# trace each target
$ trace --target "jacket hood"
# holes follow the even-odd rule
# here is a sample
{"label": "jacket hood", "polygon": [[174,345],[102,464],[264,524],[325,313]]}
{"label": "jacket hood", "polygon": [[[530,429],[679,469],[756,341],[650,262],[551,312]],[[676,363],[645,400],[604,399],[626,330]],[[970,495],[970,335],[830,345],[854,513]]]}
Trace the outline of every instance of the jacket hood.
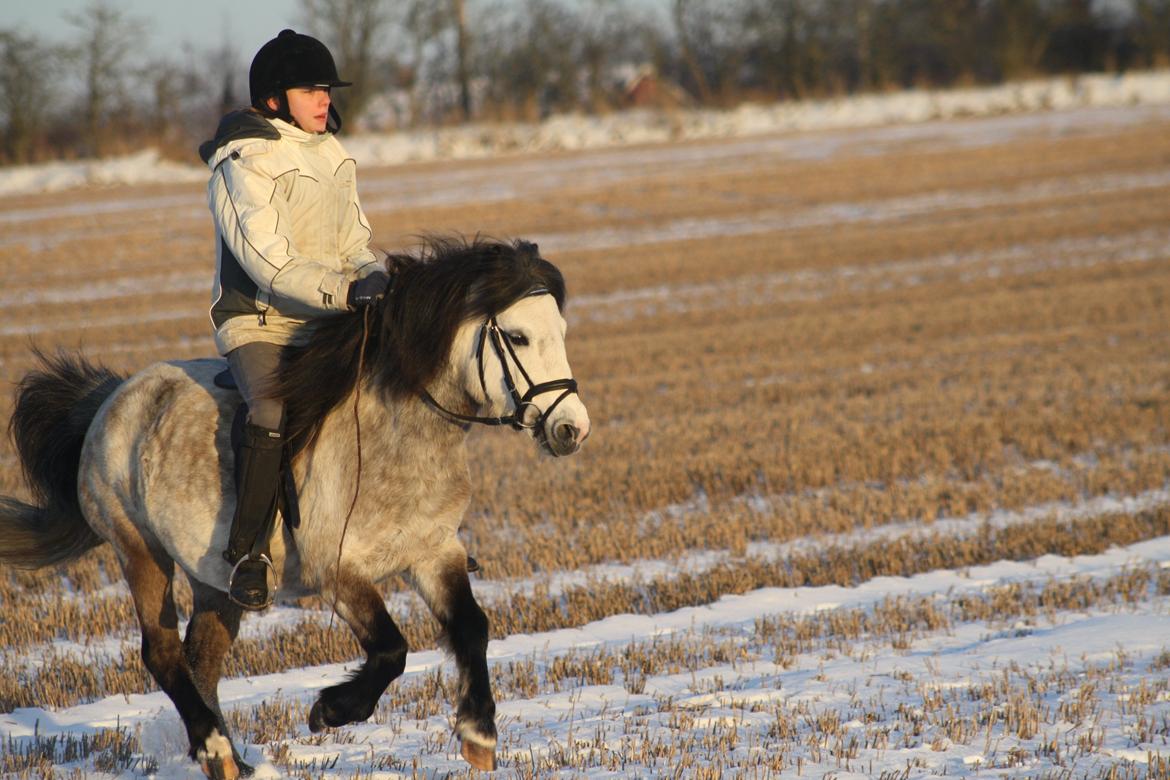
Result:
{"label": "jacket hood", "polygon": [[267,119],[251,110],[245,109],[226,114],[220,121],[214,136],[211,140],[206,141],[199,146],[199,154],[204,163],[209,163],[216,151],[231,141],[254,138],[278,141],[281,136],[280,131]]}

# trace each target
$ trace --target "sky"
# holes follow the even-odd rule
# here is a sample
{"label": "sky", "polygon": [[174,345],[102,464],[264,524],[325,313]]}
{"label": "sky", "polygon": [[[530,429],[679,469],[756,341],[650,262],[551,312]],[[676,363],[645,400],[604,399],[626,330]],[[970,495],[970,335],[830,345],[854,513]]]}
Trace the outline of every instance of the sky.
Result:
{"label": "sky", "polygon": [[[285,27],[297,28],[301,17],[299,0],[137,0],[106,0],[106,5],[122,12],[125,16],[141,20],[146,26],[146,49],[155,54],[180,52],[188,44],[198,51],[218,48],[226,38],[243,62],[248,62],[259,47]],[[0,29],[13,28],[56,42],[63,42],[75,36],[75,30],[67,20],[67,15],[78,13],[93,4],[93,0],[8,0],[0,5]]]}

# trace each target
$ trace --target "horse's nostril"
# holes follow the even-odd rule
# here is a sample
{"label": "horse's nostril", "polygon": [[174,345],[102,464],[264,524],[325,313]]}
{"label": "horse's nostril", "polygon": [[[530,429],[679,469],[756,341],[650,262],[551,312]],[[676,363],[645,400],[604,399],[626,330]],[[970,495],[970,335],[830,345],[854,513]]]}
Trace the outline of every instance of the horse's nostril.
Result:
{"label": "horse's nostril", "polygon": [[565,443],[575,442],[578,434],[578,429],[570,423],[562,423],[556,426],[555,435],[558,441]]}

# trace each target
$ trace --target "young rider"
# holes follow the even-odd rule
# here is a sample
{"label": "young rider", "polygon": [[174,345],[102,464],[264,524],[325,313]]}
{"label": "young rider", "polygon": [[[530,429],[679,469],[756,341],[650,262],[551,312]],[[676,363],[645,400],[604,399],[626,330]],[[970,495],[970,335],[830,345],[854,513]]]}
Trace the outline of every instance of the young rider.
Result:
{"label": "young rider", "polygon": [[335,137],[341,120],[331,103],[331,89],[351,84],[340,79],[332,55],[319,40],[286,29],[259,49],[249,71],[251,107],[222,117],[214,138],[200,146],[200,154],[211,170],[207,194],[216,232],[217,257],[211,316],[218,350],[227,360],[249,410],[236,463],[237,504],[225,557],[234,567],[228,588],[231,599],[246,609],[264,609],[269,603],[267,544],[273,525],[283,449],[284,404],[266,395],[267,384],[279,366],[280,350],[306,321],[368,305],[384,295],[390,279],[369,246],[372,234],[355,192],[356,166]]}

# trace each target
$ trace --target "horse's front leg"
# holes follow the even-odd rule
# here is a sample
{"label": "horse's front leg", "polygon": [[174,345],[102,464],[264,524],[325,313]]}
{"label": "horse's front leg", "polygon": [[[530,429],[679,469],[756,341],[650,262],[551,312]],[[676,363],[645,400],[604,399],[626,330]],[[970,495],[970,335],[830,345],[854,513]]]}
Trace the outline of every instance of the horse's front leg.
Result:
{"label": "horse's front leg", "polygon": [[336,594],[322,594],[331,602],[335,596],[337,612],[352,630],[367,655],[367,661],[345,682],[322,690],[310,711],[308,722],[311,731],[317,732],[326,727],[334,727],[367,720],[373,713],[379,698],[393,680],[404,672],[407,652],[407,642],[388,613],[381,595],[369,581],[350,575],[342,575],[336,585]]}
{"label": "horse's front leg", "polygon": [[453,539],[433,558],[412,568],[410,573],[416,588],[444,629],[447,648],[455,659],[459,673],[459,701],[457,711],[456,732],[460,739],[462,753],[466,760],[477,768],[487,771],[494,770],[497,733],[494,721],[495,709],[486,660],[489,626],[487,617],[475,600],[470,584],[467,569],[467,554],[461,543]]}

